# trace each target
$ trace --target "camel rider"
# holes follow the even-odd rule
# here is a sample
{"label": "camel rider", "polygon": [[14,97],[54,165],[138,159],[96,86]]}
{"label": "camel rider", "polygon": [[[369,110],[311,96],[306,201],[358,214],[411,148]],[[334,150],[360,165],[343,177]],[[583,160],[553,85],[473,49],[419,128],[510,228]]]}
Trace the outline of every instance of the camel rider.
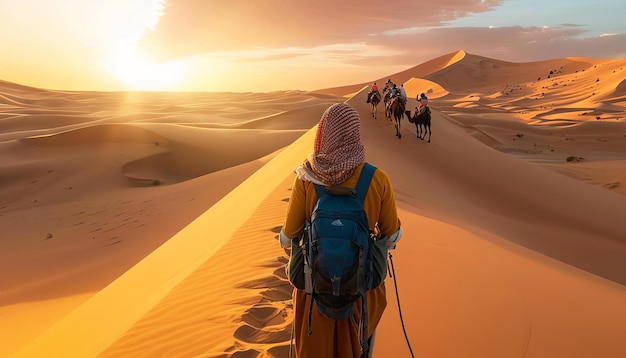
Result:
{"label": "camel rider", "polygon": [[387,88],[382,92],[384,93],[391,90],[395,85],[390,79],[388,79],[385,84],[385,88]]}
{"label": "camel rider", "polygon": [[421,106],[427,106],[428,104],[428,100],[427,96],[423,93],[422,93],[416,98],[420,105]]}
{"label": "camel rider", "polygon": [[398,93],[398,90],[396,85],[394,83],[391,90],[390,98],[394,98]]}
{"label": "camel rider", "polygon": [[399,90],[399,94],[400,96],[403,100],[406,105],[407,99],[407,95],[404,87],[402,83]]}
{"label": "camel rider", "polygon": [[367,102],[365,103],[370,103],[371,101],[371,96],[376,92],[378,92],[380,96],[380,93],[377,85],[375,81],[371,87],[371,89],[367,96]]}
{"label": "camel rider", "polygon": [[416,97],[419,104],[419,105],[416,109],[418,112],[420,114],[426,111],[428,104],[428,100],[427,96],[423,93]]}
{"label": "camel rider", "polygon": [[396,99],[399,95],[399,91],[396,85],[394,84],[393,84],[391,89],[388,102],[387,101],[386,106],[387,110],[389,110]]}

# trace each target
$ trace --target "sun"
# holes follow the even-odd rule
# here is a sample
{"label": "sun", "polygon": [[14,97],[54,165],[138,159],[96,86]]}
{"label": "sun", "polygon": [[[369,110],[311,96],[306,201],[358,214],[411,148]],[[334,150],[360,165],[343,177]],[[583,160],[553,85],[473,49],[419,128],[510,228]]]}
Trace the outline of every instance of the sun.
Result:
{"label": "sun", "polygon": [[182,61],[178,61],[162,63],[156,63],[145,58],[138,54],[134,44],[127,44],[126,46],[122,45],[118,48],[115,54],[110,60],[108,65],[109,69],[115,76],[120,81],[128,86],[132,90],[173,90],[182,82],[184,74],[184,65]]}
{"label": "sun", "polygon": [[120,20],[119,13],[126,14],[120,18],[126,20],[116,26],[117,31],[112,33],[107,31],[105,36],[112,40],[106,57],[104,65],[113,76],[131,90],[176,90],[180,85],[183,79],[185,67],[183,61],[157,63],[142,55],[137,49],[140,40],[148,30],[154,30],[164,13],[166,6],[165,0],[141,0],[138,5],[136,1],[130,8],[125,1],[123,7],[115,8],[116,21]]}

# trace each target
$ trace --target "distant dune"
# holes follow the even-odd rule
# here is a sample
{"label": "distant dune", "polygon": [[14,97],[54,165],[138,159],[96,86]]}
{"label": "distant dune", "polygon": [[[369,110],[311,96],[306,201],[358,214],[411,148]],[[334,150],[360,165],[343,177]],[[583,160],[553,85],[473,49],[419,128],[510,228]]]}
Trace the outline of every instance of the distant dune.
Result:
{"label": "distant dune", "polygon": [[[416,109],[419,92],[428,94],[432,111],[431,143],[418,139],[415,126],[403,120],[400,140],[380,106],[375,120],[366,101],[369,82],[311,92],[289,91],[266,93],[141,93],[52,91],[0,81],[0,330],[0,357],[288,357],[292,314],[291,289],[283,273],[287,256],[276,241],[287,207],[294,168],[311,152],[317,121],[330,104],[347,101],[360,112],[367,160],[386,171],[393,182],[405,236],[393,255],[403,317],[416,357],[626,357],[626,221],[626,59],[566,58],[527,63],[512,63],[458,51],[376,80],[380,86],[389,78],[407,89],[409,111]],[[386,279],[388,306],[376,336],[374,357],[409,357],[398,313],[393,279]]]}

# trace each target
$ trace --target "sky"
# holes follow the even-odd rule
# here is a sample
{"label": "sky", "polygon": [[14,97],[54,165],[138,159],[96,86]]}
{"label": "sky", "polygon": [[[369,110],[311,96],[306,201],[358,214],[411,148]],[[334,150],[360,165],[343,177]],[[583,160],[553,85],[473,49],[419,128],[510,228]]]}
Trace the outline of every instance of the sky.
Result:
{"label": "sky", "polygon": [[285,90],[313,90],[367,82],[405,70],[440,56],[460,50],[473,54],[511,62],[527,62],[566,57],[626,58],[626,24],[623,20],[623,0],[389,0],[319,0],[313,1],[251,0],[0,0],[0,79],[25,85],[56,90],[262,92]]}

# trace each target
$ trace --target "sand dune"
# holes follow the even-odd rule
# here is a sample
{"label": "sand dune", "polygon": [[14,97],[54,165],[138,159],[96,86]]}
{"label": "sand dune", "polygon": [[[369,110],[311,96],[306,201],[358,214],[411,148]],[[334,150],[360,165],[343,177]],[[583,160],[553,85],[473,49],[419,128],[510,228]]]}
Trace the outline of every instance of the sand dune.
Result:
{"label": "sand dune", "polygon": [[[293,168],[311,151],[316,122],[329,103],[346,100],[360,111],[368,160],[386,171],[393,181],[406,237],[393,255],[404,321],[416,357],[625,357],[626,247],[626,127],[623,60],[570,58],[514,64],[458,51],[389,77],[410,91],[409,110],[416,106],[414,94],[429,91],[433,113],[432,143],[418,140],[414,125],[402,122],[402,140],[395,137],[392,123],[381,114],[374,120],[365,101],[368,83],[312,93],[290,91],[260,94],[91,93],[48,91],[0,82],[0,174],[0,225],[5,229],[0,245],[0,328],[9,343],[0,346],[0,356],[119,357],[288,357],[291,318],[290,288],[283,275],[286,256],[276,242],[288,200]],[[374,356],[409,356],[395,301],[394,280],[387,278],[389,305],[377,334]]]}
{"label": "sand dune", "polygon": [[[313,125],[325,109],[341,98],[298,92],[264,94],[70,93],[52,92],[3,83],[2,91],[21,98],[20,107],[1,108],[0,177],[0,225],[4,230],[0,244],[0,281],[3,288],[0,294],[0,329],[11,344],[1,344],[0,356],[5,356],[38,335],[93,294],[106,286],[206,210]],[[70,101],[67,108],[47,107],[36,100],[62,96]],[[29,323],[30,312],[40,312]],[[221,104],[230,101],[228,109]]]}

